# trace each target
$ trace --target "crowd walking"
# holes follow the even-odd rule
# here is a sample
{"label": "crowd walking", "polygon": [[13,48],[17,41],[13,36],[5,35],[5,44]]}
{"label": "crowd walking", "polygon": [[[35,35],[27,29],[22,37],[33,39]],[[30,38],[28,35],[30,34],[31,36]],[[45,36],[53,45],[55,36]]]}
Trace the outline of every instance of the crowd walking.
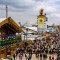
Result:
{"label": "crowd walking", "polygon": [[[17,48],[16,54],[12,55],[13,59],[8,59],[11,60],[60,60],[60,35],[58,36],[57,37],[55,32],[54,34],[56,35],[52,35],[52,39],[50,41],[48,40],[43,39],[41,40],[34,40],[32,44],[32,42],[30,43],[29,41],[29,43],[25,41],[23,42],[22,43],[22,47],[18,49]],[[58,34],[59,34],[59,33],[58,32]]]}

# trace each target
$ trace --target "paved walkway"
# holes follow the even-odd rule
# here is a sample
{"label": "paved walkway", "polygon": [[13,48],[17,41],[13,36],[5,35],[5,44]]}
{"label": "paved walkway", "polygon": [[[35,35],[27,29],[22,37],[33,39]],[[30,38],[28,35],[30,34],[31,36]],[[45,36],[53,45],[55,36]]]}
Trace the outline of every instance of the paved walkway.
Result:
{"label": "paved walkway", "polygon": [[[40,60],[40,57],[38,58],[37,59],[34,53],[31,60]],[[49,60],[49,56],[54,56],[55,60],[57,57],[55,53],[55,55],[51,54],[53,55],[48,55],[47,59],[45,60]],[[24,56],[23,55],[23,60],[26,60]],[[19,58],[18,56],[16,60],[19,60]]]}
{"label": "paved walkway", "polygon": [[[34,53],[32,56],[32,59],[30,60],[40,60],[40,57],[38,58],[37,59]],[[57,58],[56,54],[51,54],[53,55],[48,55],[46,60],[49,60],[49,56],[54,56],[54,60]],[[20,60],[18,55],[15,59],[16,60]],[[23,59],[21,60],[26,60],[23,54]],[[1,59],[4,60],[10,60],[8,59]],[[11,58],[14,60],[12,56]],[[43,58],[41,59],[43,60]],[[28,54],[27,55],[28,57]]]}

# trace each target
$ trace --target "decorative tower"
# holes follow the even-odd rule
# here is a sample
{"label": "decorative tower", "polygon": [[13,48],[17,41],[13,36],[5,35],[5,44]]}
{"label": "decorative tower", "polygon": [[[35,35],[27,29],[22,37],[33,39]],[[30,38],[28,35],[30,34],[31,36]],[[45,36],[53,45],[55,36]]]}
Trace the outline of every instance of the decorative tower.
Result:
{"label": "decorative tower", "polygon": [[44,31],[45,25],[46,23],[45,22],[47,21],[46,12],[45,15],[42,8],[40,11],[40,13],[37,17],[38,21],[37,19],[38,28],[38,32],[43,31]]}

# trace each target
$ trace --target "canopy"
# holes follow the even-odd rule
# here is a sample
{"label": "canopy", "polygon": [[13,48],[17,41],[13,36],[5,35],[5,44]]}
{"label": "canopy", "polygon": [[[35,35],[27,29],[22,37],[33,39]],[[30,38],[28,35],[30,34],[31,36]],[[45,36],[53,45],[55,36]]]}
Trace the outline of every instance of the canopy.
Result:
{"label": "canopy", "polygon": [[17,33],[23,32],[22,31],[22,30],[20,26],[10,17],[8,18],[6,18],[3,20],[0,19],[0,35],[3,37],[16,34]]}

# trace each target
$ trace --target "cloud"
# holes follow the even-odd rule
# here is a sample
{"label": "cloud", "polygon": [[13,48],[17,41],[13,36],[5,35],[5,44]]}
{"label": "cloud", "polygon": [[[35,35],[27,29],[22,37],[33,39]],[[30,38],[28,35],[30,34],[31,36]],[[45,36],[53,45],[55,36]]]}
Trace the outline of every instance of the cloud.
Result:
{"label": "cloud", "polygon": [[22,9],[27,8],[33,7],[34,1],[30,0],[29,1],[27,0],[14,0],[16,1],[12,0],[0,0],[0,4],[14,6],[12,7],[19,8],[24,8]]}
{"label": "cloud", "polygon": [[[10,17],[11,16],[14,19],[22,22],[22,23],[25,23],[26,21],[30,21],[36,23],[37,22],[37,17],[39,15],[39,12],[42,7],[44,9],[44,13],[46,13],[48,17],[48,19],[49,21],[48,21],[48,24],[50,22],[51,24],[53,24],[53,22],[56,24],[59,24],[58,22],[59,22],[60,19],[60,7],[59,6],[60,6],[60,0],[0,0],[0,11],[2,12],[0,13],[0,17],[4,17],[5,16],[5,6],[7,4],[8,5],[8,9],[9,11],[8,12]],[[53,22],[51,22],[52,20]],[[2,14],[2,13],[4,13]],[[4,15],[3,14],[4,14]],[[25,22],[24,21],[25,21]],[[56,22],[55,22],[56,21]]]}

